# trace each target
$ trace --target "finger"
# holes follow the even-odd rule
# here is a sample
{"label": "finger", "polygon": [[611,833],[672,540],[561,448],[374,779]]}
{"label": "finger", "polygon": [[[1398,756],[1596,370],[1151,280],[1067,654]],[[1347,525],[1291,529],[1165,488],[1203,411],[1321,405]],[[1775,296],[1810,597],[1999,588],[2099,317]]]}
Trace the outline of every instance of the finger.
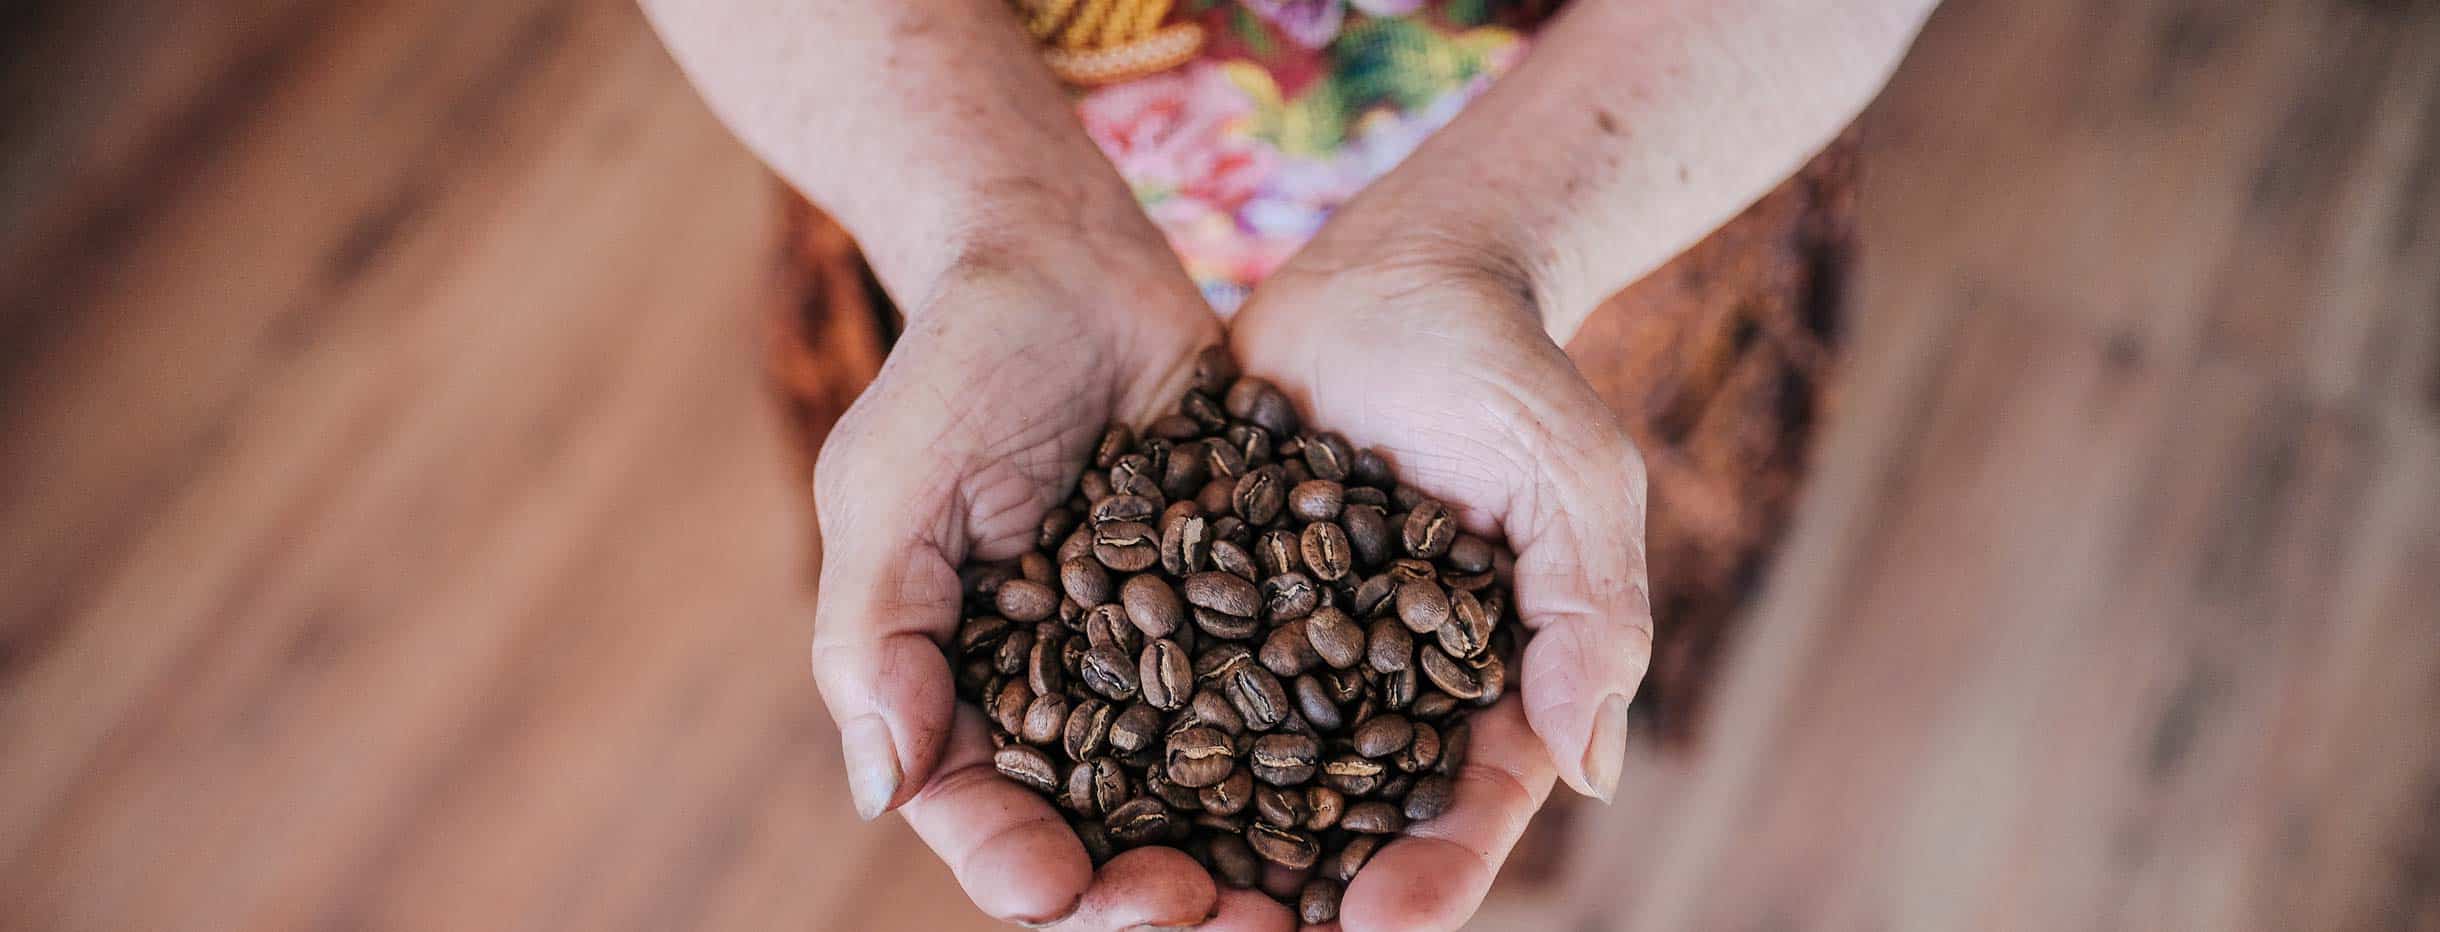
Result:
{"label": "finger", "polygon": [[1195,927],[1196,932],[1290,932],[1299,926],[1290,909],[1260,890],[1248,889],[1226,889],[1219,894],[1216,911],[1212,918]]}
{"label": "finger", "polygon": [[1537,481],[1536,508],[1510,518],[1517,549],[1513,587],[1519,616],[1533,632],[1518,672],[1527,718],[1548,747],[1560,777],[1578,792],[1607,801],[1613,798],[1624,759],[1628,708],[1648,667],[1652,642],[1652,622],[1643,546],[1643,471],[1634,450],[1623,440],[1568,449]]}
{"label": "finger", "polygon": [[991,764],[992,748],[979,710],[960,709],[938,773],[900,808],[903,816],[925,843],[946,863],[977,907],[1003,921],[1039,924],[1075,914],[1094,874],[1080,840],[1045,799],[1002,776]]}
{"label": "finger", "polygon": [[1142,927],[1194,927],[1215,913],[1218,890],[1207,872],[1183,852],[1174,848],[1154,846],[1124,851],[1103,865],[1071,916],[1052,925],[1061,932],[1094,932]]}
{"label": "finger", "polygon": [[1408,826],[1406,835],[1388,844],[1361,868],[1343,896],[1339,920],[1346,932],[1374,932],[1457,929],[1473,914],[1489,889],[1498,869],[1553,786],[1554,772],[1543,746],[1526,724],[1518,700],[1512,697],[1469,719],[1471,736],[1464,766],[1457,772],[1454,801],[1440,817]]}

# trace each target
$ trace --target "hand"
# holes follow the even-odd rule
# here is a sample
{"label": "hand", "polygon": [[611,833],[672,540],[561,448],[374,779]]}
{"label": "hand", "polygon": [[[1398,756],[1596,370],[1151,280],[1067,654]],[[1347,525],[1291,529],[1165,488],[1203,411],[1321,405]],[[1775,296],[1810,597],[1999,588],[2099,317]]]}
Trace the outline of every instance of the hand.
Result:
{"label": "hand", "polygon": [[816,496],[823,548],[813,661],[821,692],[840,728],[852,793],[865,819],[896,808],[953,871],[978,907],[1003,920],[1084,929],[1196,922],[1256,905],[1240,893],[1222,898],[1203,869],[1174,848],[1128,852],[1095,872],[1074,833],[1047,801],[997,774],[980,712],[955,704],[952,676],[939,646],[961,619],[959,565],[970,558],[1009,559],[1033,545],[1043,513],[1069,493],[1106,421],[1143,422],[1183,391],[1196,350],[1220,341],[1219,323],[1146,224],[1140,233],[1078,243],[1073,227],[1033,238],[998,237],[1003,244],[934,263],[949,270],[913,308],[908,327],[878,376],[825,442],[816,470]]}
{"label": "hand", "polygon": [[[1513,578],[1516,609],[1533,632],[1516,679],[1521,689],[1472,718],[1472,745],[1452,809],[1382,849],[1345,891],[1340,922],[1347,931],[1455,929],[1475,911],[1507,854],[1557,778],[1605,801],[1615,794],[1623,757],[1626,710],[1648,665],[1652,630],[1643,552],[1644,476],[1641,460],[1610,412],[1545,331],[1528,281],[1484,238],[1435,234],[1432,224],[1380,224],[1400,236],[1332,236],[1373,224],[1336,222],[1318,240],[1260,287],[1232,324],[1235,348],[1248,373],[1271,379],[1320,425],[1387,452],[1401,480],[1445,501],[1473,533],[1504,536],[1517,553]],[[1394,254],[1350,255],[1365,247],[1393,244]],[[1370,221],[1385,220],[1383,202],[1373,201]]]}

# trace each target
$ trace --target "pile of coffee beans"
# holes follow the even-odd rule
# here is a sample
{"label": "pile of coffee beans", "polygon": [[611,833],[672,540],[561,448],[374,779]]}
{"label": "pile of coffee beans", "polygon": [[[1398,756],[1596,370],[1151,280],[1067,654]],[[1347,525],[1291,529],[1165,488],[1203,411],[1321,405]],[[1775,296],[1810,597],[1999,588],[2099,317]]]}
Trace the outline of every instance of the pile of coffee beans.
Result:
{"label": "pile of coffee beans", "polygon": [[1136,433],[1119,424],[1102,435],[1072,499],[1043,518],[1036,552],[963,568],[968,612],[949,649],[961,696],[980,705],[993,724],[998,771],[1050,798],[1067,813],[1096,865],[1133,846],[1173,845],[1191,854],[1227,886],[1266,888],[1316,924],[1336,918],[1341,889],[1388,838],[1447,809],[1466,742],[1468,711],[1498,701],[1522,637],[1494,564],[1507,559],[1491,542],[1464,532],[1443,504],[1397,482],[1385,457],[1329,432],[1307,430],[1277,387],[1239,373],[1225,351],[1205,350],[1179,408]]}

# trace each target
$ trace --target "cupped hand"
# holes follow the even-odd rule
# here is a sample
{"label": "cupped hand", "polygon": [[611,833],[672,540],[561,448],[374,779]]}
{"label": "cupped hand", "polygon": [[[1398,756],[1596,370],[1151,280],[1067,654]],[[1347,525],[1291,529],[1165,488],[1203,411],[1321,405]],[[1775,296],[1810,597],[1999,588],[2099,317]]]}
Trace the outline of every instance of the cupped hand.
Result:
{"label": "cupped hand", "polygon": [[895,808],[947,864],[981,910],[1007,921],[1082,929],[1197,924],[1226,905],[1203,868],[1173,848],[1132,851],[1095,871],[1075,834],[1046,800],[997,774],[985,725],[976,709],[956,707],[952,677],[940,647],[960,621],[960,565],[969,559],[1011,559],[1033,545],[1044,513],[1071,491],[1092,445],[1109,420],[1142,423],[1184,389],[1197,349],[1220,342],[1219,323],[1156,238],[1091,245],[1063,236],[960,255],[912,308],[908,326],[878,376],[825,441],[814,478],[822,547],[813,663],[821,693],[840,728],[850,785],[859,814],[869,819]]}
{"label": "cupped hand", "polygon": [[1516,610],[1532,633],[1516,680],[1521,688],[1473,719],[1473,743],[1451,810],[1384,848],[1348,886],[1339,916],[1348,931],[1454,929],[1476,910],[1497,869],[1557,778],[1605,801],[1615,793],[1624,751],[1625,712],[1648,665],[1652,629],[1643,552],[1644,476],[1641,460],[1613,416],[1542,327],[1531,284],[1461,237],[1389,237],[1357,245],[1327,232],[1262,286],[1232,322],[1233,344],[1247,373],[1269,379],[1293,397],[1315,422],[1387,453],[1401,480],[1445,502],[1472,532],[1504,538],[1516,553],[1513,582]]}

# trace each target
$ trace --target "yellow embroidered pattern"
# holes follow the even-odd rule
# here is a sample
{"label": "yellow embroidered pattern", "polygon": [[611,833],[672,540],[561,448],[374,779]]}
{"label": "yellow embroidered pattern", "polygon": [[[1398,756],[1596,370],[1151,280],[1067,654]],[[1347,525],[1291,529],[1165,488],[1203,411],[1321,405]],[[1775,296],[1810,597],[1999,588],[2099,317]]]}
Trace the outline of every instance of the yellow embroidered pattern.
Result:
{"label": "yellow embroidered pattern", "polygon": [[1192,58],[1203,46],[1205,35],[1202,26],[1189,22],[1164,25],[1174,0],[1012,0],[1029,33],[1044,46],[1045,61],[1062,80],[1079,85],[1100,85],[1120,82],[1176,67]]}

